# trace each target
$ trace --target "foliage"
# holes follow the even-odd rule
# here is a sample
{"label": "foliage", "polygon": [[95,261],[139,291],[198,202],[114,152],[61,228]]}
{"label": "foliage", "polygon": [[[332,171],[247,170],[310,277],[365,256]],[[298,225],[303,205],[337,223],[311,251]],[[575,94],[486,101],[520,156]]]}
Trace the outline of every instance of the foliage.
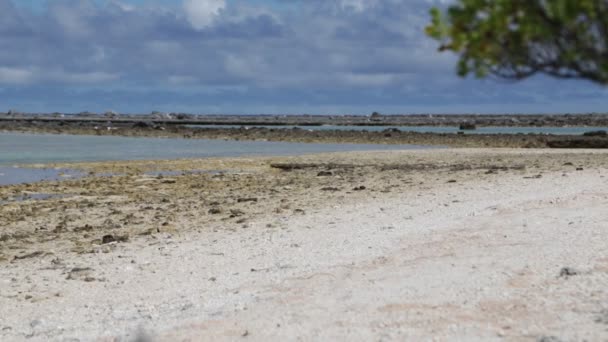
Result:
{"label": "foliage", "polygon": [[458,65],[458,74],[462,76],[473,74],[480,78],[491,75],[509,79],[522,79],[538,73],[542,73],[561,78],[581,78],[608,85],[608,0],[459,0],[444,11],[436,7],[431,10],[432,21],[426,30],[427,34],[441,43],[440,51],[450,50],[461,56]]}

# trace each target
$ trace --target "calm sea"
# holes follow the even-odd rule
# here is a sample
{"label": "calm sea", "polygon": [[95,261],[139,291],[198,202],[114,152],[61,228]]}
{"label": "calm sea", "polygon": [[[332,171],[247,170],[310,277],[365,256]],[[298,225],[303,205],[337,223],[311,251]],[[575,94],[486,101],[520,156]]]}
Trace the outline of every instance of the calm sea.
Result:
{"label": "calm sea", "polygon": [[323,144],[301,143],[233,141],[190,139],[140,138],[105,136],[90,136],[10,133],[0,133],[0,165],[5,166],[20,164],[91,161],[124,160],[167,159],[241,156],[276,156],[348,151],[393,150],[429,148],[424,146],[406,145],[344,144]]}

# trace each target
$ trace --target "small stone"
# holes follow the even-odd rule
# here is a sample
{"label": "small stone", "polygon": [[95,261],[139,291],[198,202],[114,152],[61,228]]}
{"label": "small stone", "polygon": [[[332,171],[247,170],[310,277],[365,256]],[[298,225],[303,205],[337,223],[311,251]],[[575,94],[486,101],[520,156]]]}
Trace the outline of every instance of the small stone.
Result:
{"label": "small stone", "polygon": [[216,208],[212,208],[209,210],[209,214],[213,214],[213,215],[217,214],[221,214],[222,212],[223,211],[219,208],[215,207]]}
{"label": "small stone", "polygon": [[230,210],[231,216],[231,218],[243,216],[245,213],[244,211],[237,209],[232,209]]}
{"label": "small stone", "polygon": [[106,244],[111,243],[116,241],[113,235],[106,235],[102,237],[102,244]]}
{"label": "small stone", "polygon": [[34,251],[36,252],[29,253],[22,255],[18,256],[14,256],[14,260],[21,260],[25,259],[34,258],[40,256],[44,254],[42,251]]}
{"label": "small stone", "polygon": [[595,320],[595,323],[608,325],[608,309],[607,309],[600,311]]}
{"label": "small stone", "polygon": [[572,276],[578,275],[579,273],[578,271],[569,267],[565,267],[560,270],[560,272],[559,277],[568,278]]}
{"label": "small stone", "polygon": [[542,336],[537,339],[537,342],[561,342],[562,340],[554,336]]}
{"label": "small stone", "polygon": [[331,171],[319,171],[317,175],[318,177],[322,177],[333,176],[333,172]]}
{"label": "small stone", "polygon": [[238,203],[251,202],[258,202],[258,198],[239,198],[237,201]]}
{"label": "small stone", "polygon": [[113,235],[111,234],[107,234],[109,235],[104,235],[102,238],[102,244],[108,244],[116,242],[124,242],[128,241],[129,237],[128,235],[118,236]]}

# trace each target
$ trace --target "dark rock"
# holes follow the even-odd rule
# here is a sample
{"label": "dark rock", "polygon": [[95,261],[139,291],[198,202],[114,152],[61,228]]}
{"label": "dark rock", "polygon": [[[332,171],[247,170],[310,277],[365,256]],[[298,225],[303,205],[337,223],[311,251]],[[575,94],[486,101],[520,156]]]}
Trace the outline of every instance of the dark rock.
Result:
{"label": "dark rock", "polygon": [[238,203],[251,202],[258,202],[258,198],[239,198],[237,201]]}
{"label": "dark rock", "polygon": [[459,127],[460,130],[476,130],[477,128],[475,124],[473,123],[461,123]]}
{"label": "dark rock", "polygon": [[382,120],[382,116],[381,114],[377,112],[373,112],[370,117],[370,120],[375,121],[380,121]]}
{"label": "dark rock", "polygon": [[143,121],[140,121],[135,123],[131,126],[134,128],[148,128],[152,127],[152,125],[148,123]]}
{"label": "dark rock", "polygon": [[361,191],[366,190],[366,187],[364,186],[358,186],[360,187],[356,187],[352,190],[357,191]]}
{"label": "dark rock", "polygon": [[579,273],[578,271],[572,268],[568,267],[565,267],[560,270],[559,278],[560,277],[569,278],[569,277],[578,275]]}
{"label": "dark rock", "polygon": [[318,172],[317,176],[319,177],[328,176],[333,176],[333,172],[331,171],[322,171]]}
{"label": "dark rock", "polygon": [[209,214],[213,214],[214,215],[223,213],[221,209],[216,207],[217,208],[212,208],[209,210]]}
{"label": "dark rock", "polygon": [[542,336],[537,339],[537,342],[562,342],[562,340],[554,336]]}
{"label": "dark rock", "polygon": [[591,137],[593,138],[586,137],[588,138],[570,139],[566,138],[547,141],[547,146],[551,148],[588,148],[592,149],[599,148],[608,148],[608,139],[605,139],[597,137]]}
{"label": "dark rock", "polygon": [[389,128],[382,131],[384,133],[401,133],[401,130],[397,128]]}
{"label": "dark rock", "polygon": [[608,136],[608,132],[604,130],[600,130],[596,131],[592,131],[586,132],[582,135],[584,136],[591,137],[606,137]]}
{"label": "dark rock", "polygon": [[128,241],[128,235],[119,236],[110,234],[103,236],[101,242],[103,244],[107,244],[115,242],[124,242]]}
{"label": "dark rock", "polygon": [[175,118],[179,120],[190,120],[194,118],[194,116],[190,114],[180,113],[176,115]]}
{"label": "dark rock", "polygon": [[333,191],[331,192],[339,191],[339,188],[333,187],[324,187],[320,189],[323,191]]}

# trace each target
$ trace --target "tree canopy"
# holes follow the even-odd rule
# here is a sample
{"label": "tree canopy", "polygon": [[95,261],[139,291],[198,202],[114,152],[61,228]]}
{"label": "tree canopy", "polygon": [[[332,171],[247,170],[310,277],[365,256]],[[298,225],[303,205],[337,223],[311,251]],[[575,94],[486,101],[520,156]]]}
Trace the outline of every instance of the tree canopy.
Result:
{"label": "tree canopy", "polygon": [[426,30],[427,34],[440,42],[440,51],[453,51],[459,55],[458,74],[464,76],[471,74],[481,77],[492,75],[508,79],[522,79],[538,73],[542,73],[561,78],[576,78],[589,80],[604,85],[608,85],[608,0],[459,0],[445,10],[436,7],[431,10],[432,21]]}

